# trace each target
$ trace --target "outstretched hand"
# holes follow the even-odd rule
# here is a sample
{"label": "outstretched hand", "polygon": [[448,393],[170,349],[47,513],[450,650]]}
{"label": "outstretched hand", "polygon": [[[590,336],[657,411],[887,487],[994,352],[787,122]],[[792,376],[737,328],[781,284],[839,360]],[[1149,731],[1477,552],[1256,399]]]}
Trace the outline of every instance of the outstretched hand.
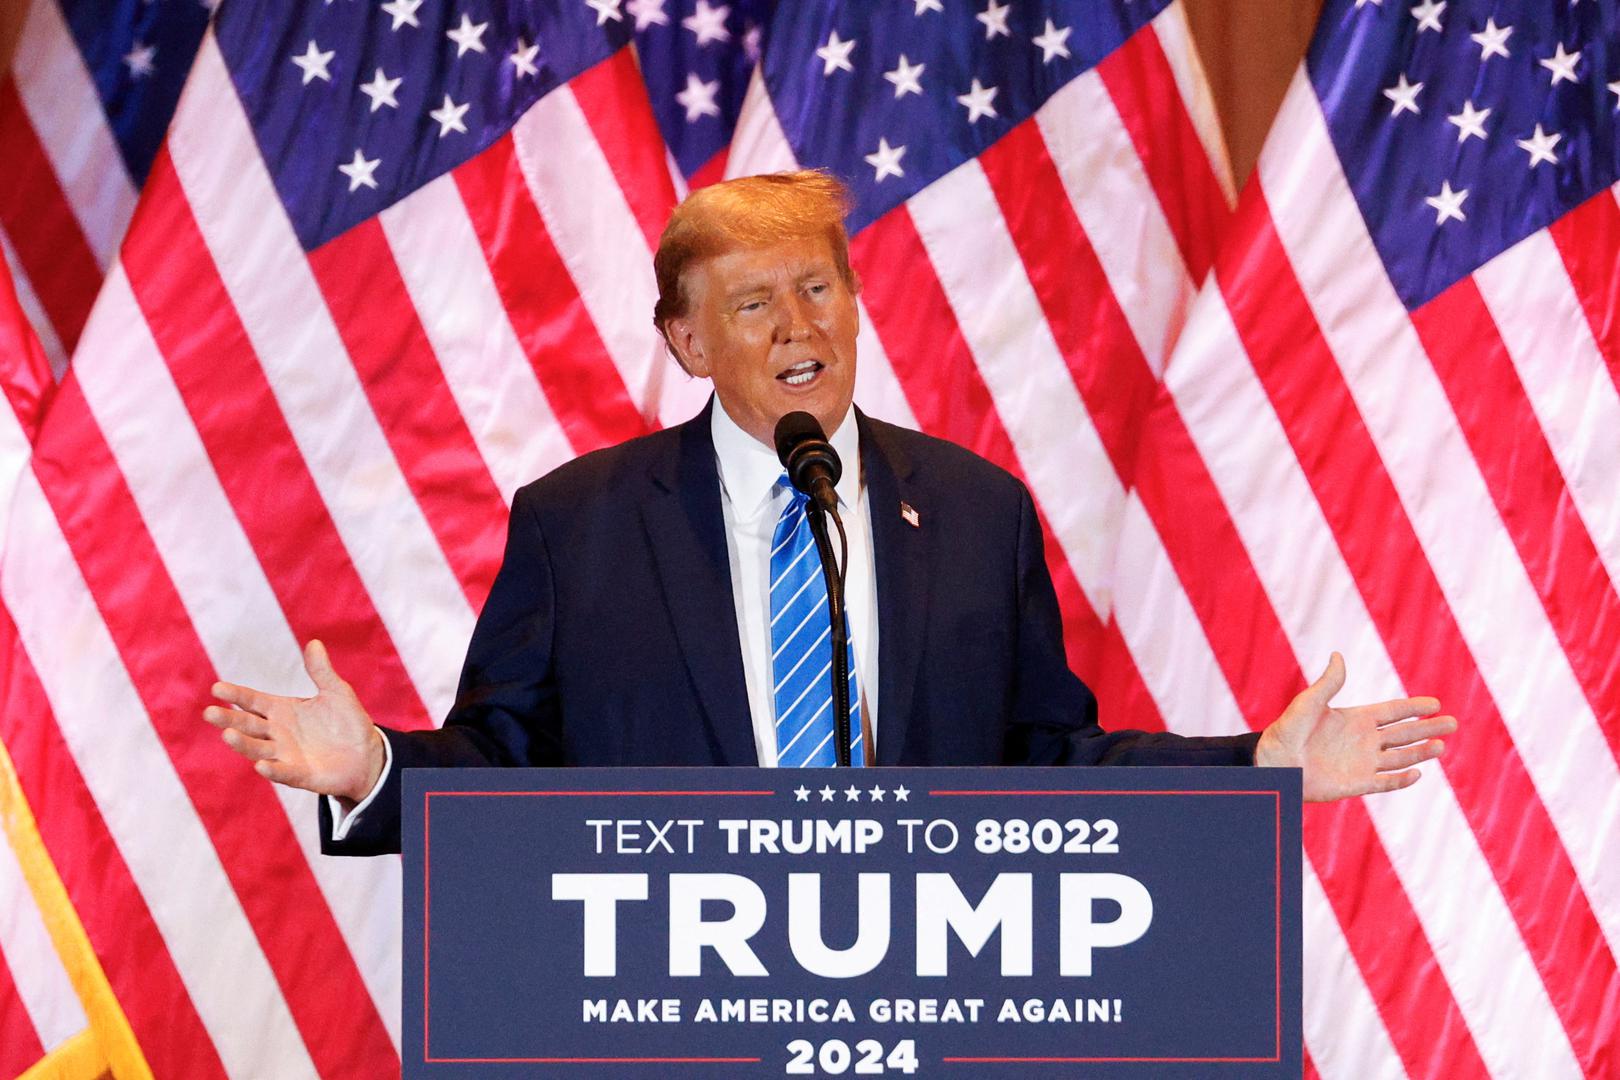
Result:
{"label": "outstretched hand", "polygon": [[1406,788],[1419,779],[1418,763],[1439,757],[1445,748],[1441,738],[1458,729],[1455,717],[1435,715],[1441,704],[1433,697],[1412,697],[1347,708],[1334,708],[1328,704],[1345,682],[1345,664],[1340,654],[1334,651],[1324,675],[1294,698],[1280,717],[1263,731],[1255,755],[1255,765],[1302,767],[1304,801],[1327,801]]}
{"label": "outstretched hand", "polygon": [[312,639],[304,649],[304,667],[318,690],[312,698],[285,697],[226,682],[214,683],[211,693],[234,708],[211,705],[204,709],[204,720],[222,730],[222,738],[231,748],[249,760],[258,774],[275,782],[358,803],[374,786],[384,764],[382,737],[349,684],[336,674],[322,642]]}

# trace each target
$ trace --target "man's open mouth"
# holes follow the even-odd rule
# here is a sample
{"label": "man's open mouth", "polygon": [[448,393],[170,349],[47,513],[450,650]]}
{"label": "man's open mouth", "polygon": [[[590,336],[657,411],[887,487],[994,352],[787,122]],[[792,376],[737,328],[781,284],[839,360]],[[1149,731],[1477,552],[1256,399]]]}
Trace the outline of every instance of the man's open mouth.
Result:
{"label": "man's open mouth", "polygon": [[793,365],[777,375],[777,379],[794,386],[799,386],[807,384],[814,380],[824,366],[819,360],[808,360]]}

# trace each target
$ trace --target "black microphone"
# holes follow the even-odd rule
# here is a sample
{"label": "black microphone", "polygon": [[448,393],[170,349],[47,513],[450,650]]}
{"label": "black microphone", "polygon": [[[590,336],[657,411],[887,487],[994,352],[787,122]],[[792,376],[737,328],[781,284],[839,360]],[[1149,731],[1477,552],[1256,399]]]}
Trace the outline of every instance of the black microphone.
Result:
{"label": "black microphone", "polygon": [[775,428],[774,438],[777,454],[795,488],[811,497],[824,510],[836,514],[837,500],[835,486],[841,475],[841,462],[818,420],[808,412],[796,411],[784,415]]}

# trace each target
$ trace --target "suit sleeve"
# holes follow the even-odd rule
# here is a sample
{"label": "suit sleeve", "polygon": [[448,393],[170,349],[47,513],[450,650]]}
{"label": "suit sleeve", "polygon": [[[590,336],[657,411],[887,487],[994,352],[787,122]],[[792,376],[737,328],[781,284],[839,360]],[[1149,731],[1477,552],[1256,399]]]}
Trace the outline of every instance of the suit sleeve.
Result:
{"label": "suit sleeve", "polygon": [[1027,489],[1020,484],[1018,547],[1016,564],[1018,615],[1013,715],[1004,759],[1010,764],[1051,765],[1252,765],[1259,733],[1219,737],[1188,737],[1170,733],[1129,730],[1105,731],[1098,722],[1098,703],[1089,688],[1069,669],[1063,645],[1060,611],[1045,560],[1038,517]]}
{"label": "suit sleeve", "polygon": [[550,766],[563,764],[564,754],[552,652],[555,603],[554,581],[549,556],[530,489],[521,489],[514,500],[502,565],[474,630],[452,709],[441,730],[408,732],[385,729],[393,764],[374,800],[341,841],[333,841],[331,816],[325,799],[319,800],[322,853],[341,855],[376,855],[400,851],[402,770],[414,767]]}

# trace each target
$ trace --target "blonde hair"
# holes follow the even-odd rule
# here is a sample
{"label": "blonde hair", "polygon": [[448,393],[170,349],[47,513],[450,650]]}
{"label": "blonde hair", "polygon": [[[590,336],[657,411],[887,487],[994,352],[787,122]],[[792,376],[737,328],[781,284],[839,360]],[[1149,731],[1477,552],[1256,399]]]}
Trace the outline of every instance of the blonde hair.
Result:
{"label": "blonde hair", "polygon": [[849,263],[847,236],[843,224],[851,200],[843,183],[820,169],[743,177],[705,187],[690,194],[674,211],[662,235],[653,261],[659,294],[654,311],[655,326],[668,341],[667,322],[687,314],[690,299],[683,280],[689,267],[697,261],[737,248],[760,247],[795,238],[824,235],[830,243],[838,271],[847,285],[856,289],[855,277]]}

